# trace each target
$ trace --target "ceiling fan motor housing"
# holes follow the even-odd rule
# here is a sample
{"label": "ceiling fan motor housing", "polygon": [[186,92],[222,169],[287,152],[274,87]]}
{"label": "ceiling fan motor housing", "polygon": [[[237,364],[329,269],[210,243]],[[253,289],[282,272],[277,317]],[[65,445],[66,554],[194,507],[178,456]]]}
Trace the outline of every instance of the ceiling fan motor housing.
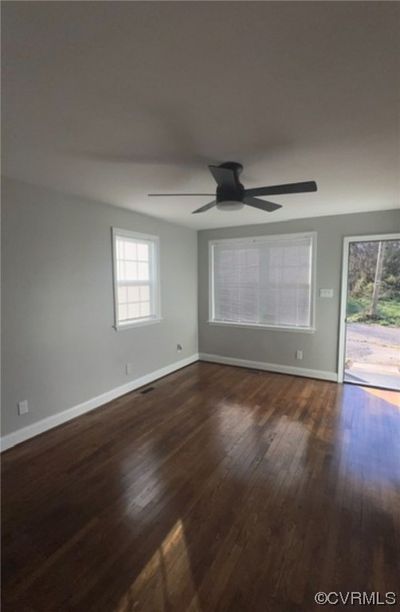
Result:
{"label": "ceiling fan motor housing", "polygon": [[220,165],[221,168],[226,168],[233,171],[233,179],[232,183],[225,183],[218,186],[216,194],[217,207],[221,210],[236,210],[241,208],[245,205],[243,204],[244,192],[244,187],[239,180],[239,176],[243,169],[243,167],[240,163],[234,162],[227,162]]}

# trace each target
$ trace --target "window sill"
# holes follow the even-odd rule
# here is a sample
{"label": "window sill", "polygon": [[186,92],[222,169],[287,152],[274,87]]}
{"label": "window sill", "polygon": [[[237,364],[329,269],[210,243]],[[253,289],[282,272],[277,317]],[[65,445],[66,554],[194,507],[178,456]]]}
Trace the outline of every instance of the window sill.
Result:
{"label": "window sill", "polygon": [[156,318],[142,319],[135,321],[131,321],[125,324],[114,324],[113,328],[114,326],[115,331],[120,331],[128,329],[150,325],[160,323],[162,320],[161,316]]}
{"label": "window sill", "polygon": [[263,329],[273,331],[278,331],[314,334],[317,330],[313,327],[308,327],[306,328],[290,326],[277,326],[260,324],[244,323],[229,322],[212,320],[208,320],[207,323],[211,325],[219,326],[234,327],[253,329]]}

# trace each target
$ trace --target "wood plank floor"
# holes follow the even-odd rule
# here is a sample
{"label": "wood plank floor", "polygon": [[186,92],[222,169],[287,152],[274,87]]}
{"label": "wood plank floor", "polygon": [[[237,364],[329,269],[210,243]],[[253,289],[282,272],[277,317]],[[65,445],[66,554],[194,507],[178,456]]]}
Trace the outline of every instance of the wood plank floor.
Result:
{"label": "wood plank floor", "polygon": [[3,612],[10,612],[213,611],[286,612],[322,609],[313,603],[316,591],[397,591],[400,599],[400,394],[207,363],[196,363],[154,383],[154,390],[144,395],[136,391],[3,454]]}

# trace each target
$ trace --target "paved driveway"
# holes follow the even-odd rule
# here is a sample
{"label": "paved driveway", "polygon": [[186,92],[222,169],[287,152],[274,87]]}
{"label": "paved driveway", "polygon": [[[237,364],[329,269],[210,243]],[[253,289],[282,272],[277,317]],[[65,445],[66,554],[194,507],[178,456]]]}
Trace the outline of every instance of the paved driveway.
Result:
{"label": "paved driveway", "polygon": [[376,325],[370,325],[359,323],[348,323],[346,327],[346,358],[356,362],[373,363],[400,367],[400,328],[387,327]]}
{"label": "paved driveway", "polygon": [[370,325],[359,323],[348,323],[346,329],[346,358],[345,379],[357,382],[379,386],[386,386],[391,388],[400,389],[400,328],[386,327],[374,324]]}

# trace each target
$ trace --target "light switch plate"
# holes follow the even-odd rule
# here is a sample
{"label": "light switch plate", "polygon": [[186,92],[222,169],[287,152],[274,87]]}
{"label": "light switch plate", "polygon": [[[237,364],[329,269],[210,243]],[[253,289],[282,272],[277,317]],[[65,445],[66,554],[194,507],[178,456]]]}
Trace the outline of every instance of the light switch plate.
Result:
{"label": "light switch plate", "polygon": [[332,298],[333,296],[333,289],[320,289],[319,292],[319,296],[322,298]]}

